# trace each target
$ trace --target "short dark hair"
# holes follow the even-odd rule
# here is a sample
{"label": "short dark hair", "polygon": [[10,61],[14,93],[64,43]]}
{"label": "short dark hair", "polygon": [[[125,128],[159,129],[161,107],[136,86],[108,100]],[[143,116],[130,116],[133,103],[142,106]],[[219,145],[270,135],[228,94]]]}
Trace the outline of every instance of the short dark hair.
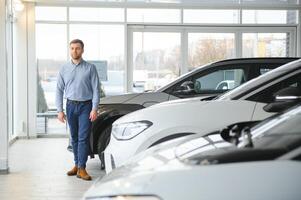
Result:
{"label": "short dark hair", "polygon": [[73,39],[70,43],[70,45],[75,43],[79,43],[80,44],[82,48],[84,48],[84,44],[82,40],[78,39]]}

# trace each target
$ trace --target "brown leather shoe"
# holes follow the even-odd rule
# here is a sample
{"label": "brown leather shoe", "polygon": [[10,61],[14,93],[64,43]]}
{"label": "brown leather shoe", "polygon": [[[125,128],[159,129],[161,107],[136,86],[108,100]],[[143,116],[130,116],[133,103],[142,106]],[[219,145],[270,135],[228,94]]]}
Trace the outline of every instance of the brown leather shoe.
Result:
{"label": "brown leather shoe", "polygon": [[83,179],[83,180],[87,180],[88,181],[93,179],[91,177],[84,168],[79,168],[78,172],[77,173],[77,177]]}
{"label": "brown leather shoe", "polygon": [[77,165],[76,167],[75,165],[71,170],[67,172],[68,177],[69,176],[73,176],[77,175],[78,169]]}

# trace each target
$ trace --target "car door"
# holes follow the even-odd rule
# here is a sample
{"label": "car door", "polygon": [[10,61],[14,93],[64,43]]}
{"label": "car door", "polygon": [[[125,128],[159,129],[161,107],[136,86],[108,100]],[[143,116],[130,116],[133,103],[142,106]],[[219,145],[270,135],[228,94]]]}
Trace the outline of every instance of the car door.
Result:
{"label": "car door", "polygon": [[177,84],[169,91],[170,95],[179,98],[188,98],[200,96],[208,97],[210,96],[214,97],[218,95],[234,88],[240,85],[246,81],[249,73],[250,66],[245,64],[246,65],[238,64],[232,64],[234,65],[221,66],[217,66],[211,67],[206,70],[201,71],[198,73],[182,81]]}
{"label": "car door", "polygon": [[296,70],[296,71],[281,77],[259,88],[246,96],[246,100],[252,101],[256,101],[256,105],[252,118],[252,120],[258,120],[268,117],[276,113],[271,113],[264,111],[263,107],[269,103],[273,102],[275,97],[275,93],[281,89],[288,87],[295,87],[301,90],[301,70]]}

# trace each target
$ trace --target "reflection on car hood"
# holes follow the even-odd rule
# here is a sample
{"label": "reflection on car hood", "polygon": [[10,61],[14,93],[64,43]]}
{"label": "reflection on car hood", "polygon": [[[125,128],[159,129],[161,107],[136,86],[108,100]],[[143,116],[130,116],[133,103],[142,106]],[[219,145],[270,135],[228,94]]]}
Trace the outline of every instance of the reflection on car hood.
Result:
{"label": "reflection on car hood", "polygon": [[[240,163],[236,163],[224,165],[204,166],[193,166],[189,168],[175,169],[170,168],[168,171],[148,171],[140,174],[132,173],[127,176],[117,177],[113,180],[108,181],[99,179],[90,190],[86,193],[85,197],[99,197],[123,195],[156,195],[165,200],[179,200],[188,199],[192,200],[201,198],[214,200],[225,199],[239,200],[243,196],[248,199],[258,199],[262,200],[271,199],[278,200],[283,199],[283,194],[288,199],[299,199],[301,192],[298,188],[301,183],[300,162],[288,161],[262,161],[264,162]],[[261,181],[263,177],[267,177],[265,181]],[[249,197],[245,195],[253,191]],[[231,191],[234,187],[235,196]]]}
{"label": "reflection on car hood", "polygon": [[[126,174],[157,170],[168,170],[172,167],[173,169],[186,167],[186,163],[182,162],[182,158],[197,149],[202,149],[203,145],[204,146],[203,151],[209,150],[211,149],[206,149],[206,145],[204,145],[208,141],[203,138],[209,138],[210,142],[215,140],[218,143],[215,148],[219,148],[218,144],[221,144],[222,139],[219,134],[210,135],[205,137],[202,136],[202,134],[197,134],[195,135],[191,135],[175,139],[155,146],[137,155],[132,158],[124,165],[116,169],[109,174],[107,178],[111,179],[121,174],[125,175]],[[229,147],[232,144],[227,143]],[[181,159],[175,159],[180,157],[181,154]]]}
{"label": "reflection on car hood", "polygon": [[150,172],[154,170],[159,170],[159,169],[163,170],[164,168],[168,170],[166,167],[167,163],[169,169],[172,165],[173,167],[171,168],[181,168],[185,167],[185,164],[176,159],[174,151],[175,151],[175,147],[172,147],[147,155],[143,158],[137,159],[139,158],[134,158],[133,157],[132,162],[127,162],[127,164],[123,165],[122,166],[115,169],[107,175],[104,179],[105,180],[111,180],[116,178],[117,177],[127,176],[127,175],[135,173],[135,174],[144,173],[148,171]]}
{"label": "reflection on car hood", "polygon": [[133,98],[142,94],[144,93],[130,93],[128,94],[119,95],[113,96],[105,97],[101,99],[100,100],[100,104],[114,104],[123,103]]}
{"label": "reflection on car hood", "polygon": [[85,194],[85,196],[93,197],[100,196],[110,196],[113,194],[125,194],[125,192],[130,192],[130,194],[137,194],[141,193],[146,186],[153,175],[154,174],[150,174],[148,175],[144,173],[143,174],[140,178],[139,174],[133,174],[133,177],[129,174],[125,175],[120,175],[116,176],[113,178],[109,176],[106,176],[103,178],[98,179],[92,186]]}

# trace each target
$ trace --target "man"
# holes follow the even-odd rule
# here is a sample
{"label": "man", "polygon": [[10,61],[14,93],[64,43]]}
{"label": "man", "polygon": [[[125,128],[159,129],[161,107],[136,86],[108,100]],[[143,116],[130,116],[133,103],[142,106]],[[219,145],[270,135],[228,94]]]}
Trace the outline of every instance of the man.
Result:
{"label": "man", "polygon": [[63,111],[63,95],[67,100],[66,109],[69,126],[71,134],[71,141],[73,149],[75,166],[71,170],[67,172],[67,175],[72,176],[76,175],[84,180],[92,180],[91,176],[86,172],[86,164],[89,152],[89,136],[91,129],[92,122],[97,118],[97,111],[100,97],[99,90],[99,80],[95,65],[89,63],[82,59],[82,55],[84,51],[84,43],[78,39],[70,41],[70,49],[71,61],[68,63],[62,66],[58,75],[56,95],[56,104],[58,112],[58,120],[65,124],[65,115]]}

